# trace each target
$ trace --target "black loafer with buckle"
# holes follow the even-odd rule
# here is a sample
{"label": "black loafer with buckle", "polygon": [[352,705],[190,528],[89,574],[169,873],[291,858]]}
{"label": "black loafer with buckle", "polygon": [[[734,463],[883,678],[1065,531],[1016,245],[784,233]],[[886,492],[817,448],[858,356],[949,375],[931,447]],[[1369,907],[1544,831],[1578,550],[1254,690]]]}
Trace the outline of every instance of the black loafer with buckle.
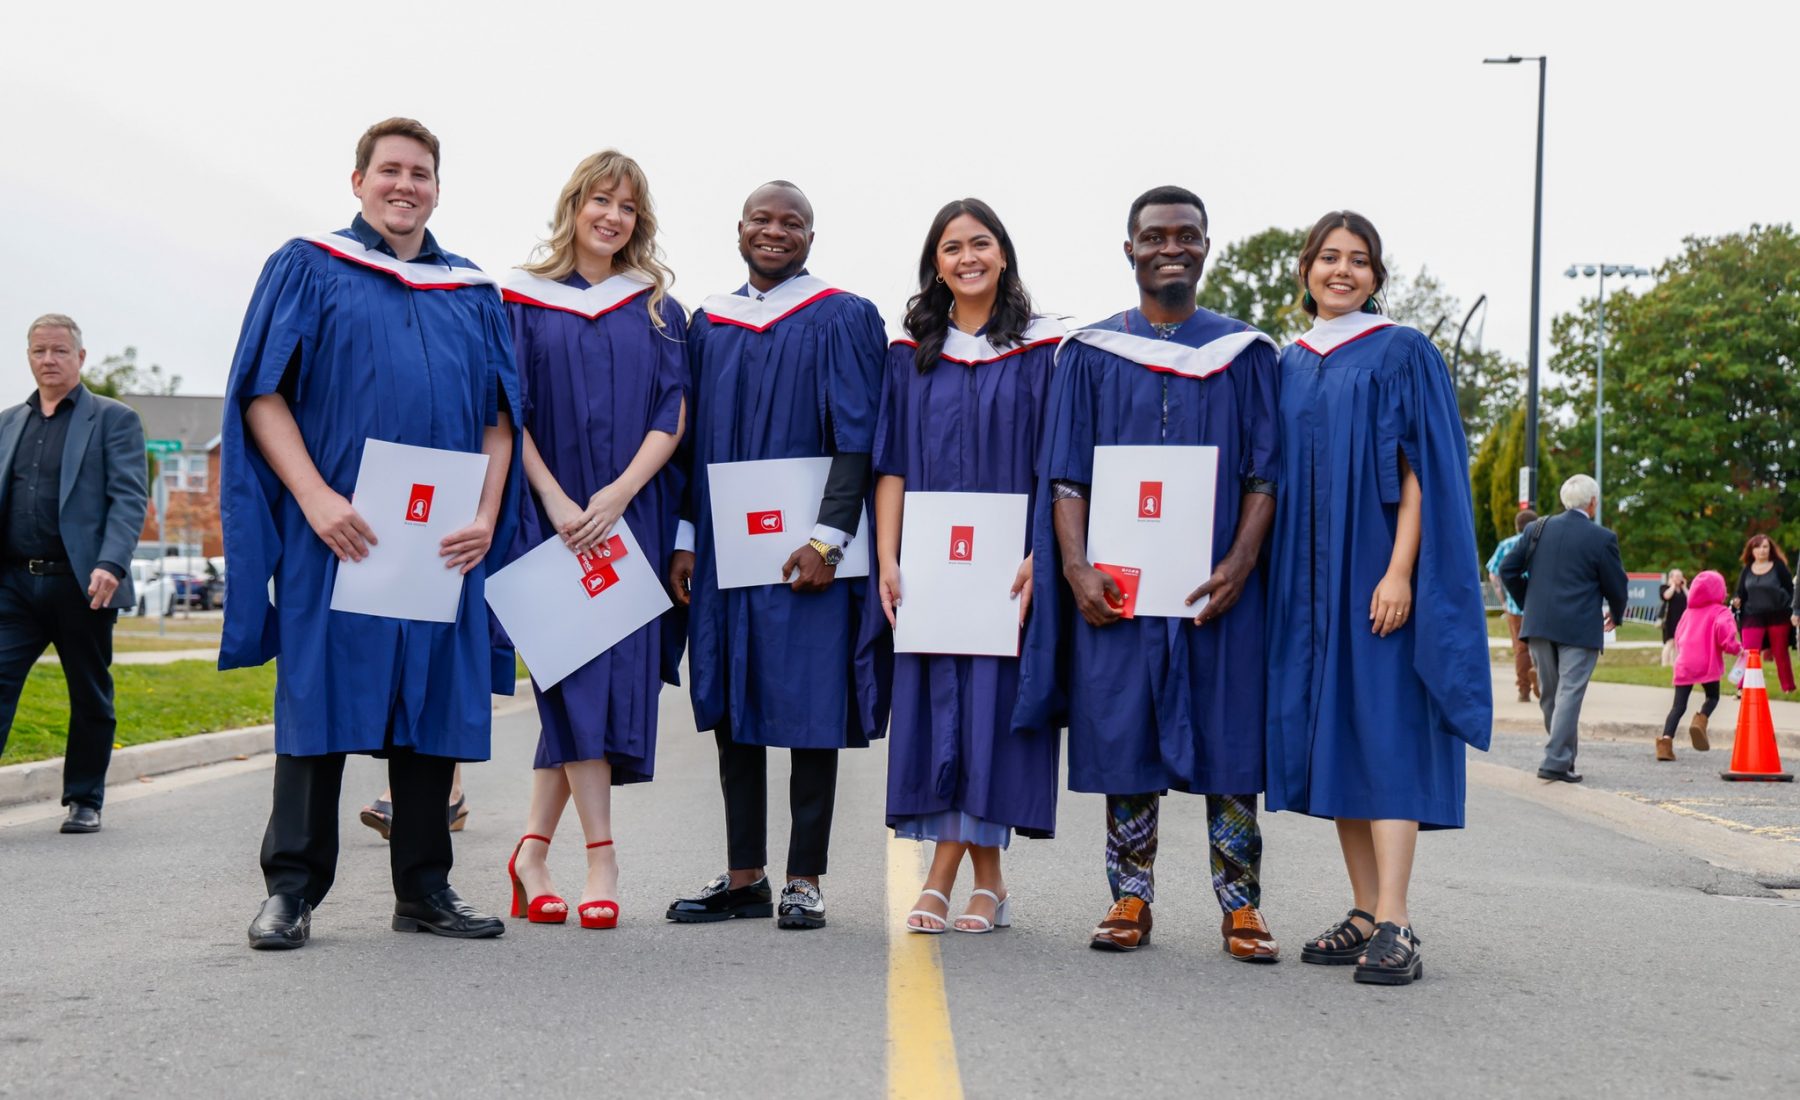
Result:
{"label": "black loafer with buckle", "polygon": [[668,920],[685,923],[700,923],[722,921],[737,918],[769,918],[774,911],[771,887],[766,876],[746,886],[730,888],[728,874],[723,874],[712,880],[697,896],[678,899],[669,906],[665,915]]}

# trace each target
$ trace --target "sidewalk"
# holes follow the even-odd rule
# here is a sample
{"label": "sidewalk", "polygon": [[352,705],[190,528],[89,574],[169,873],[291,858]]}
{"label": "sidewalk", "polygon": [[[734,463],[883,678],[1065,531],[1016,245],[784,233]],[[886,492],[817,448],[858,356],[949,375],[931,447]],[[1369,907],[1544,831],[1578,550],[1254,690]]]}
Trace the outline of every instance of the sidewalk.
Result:
{"label": "sidewalk", "polygon": [[[199,660],[216,661],[220,650],[215,646],[208,648],[197,648],[177,650],[114,653],[112,660],[112,665],[160,665],[186,660]],[[57,664],[61,658],[53,654],[48,654],[38,659],[37,664]]]}
{"label": "sidewalk", "polygon": [[[1581,711],[1580,736],[1621,739],[1652,739],[1659,736],[1673,700],[1673,689],[1596,681],[1589,684]],[[1519,703],[1511,665],[1492,665],[1495,728],[1502,731],[1544,733],[1543,713],[1538,701]],[[1784,753],[1800,752],[1800,703],[1772,699],[1769,706],[1779,745]],[[1736,727],[1738,706],[1736,698],[1726,693],[1710,722],[1713,744],[1728,750]],[[1696,714],[1705,696],[1695,692],[1686,717]],[[1678,741],[1686,741],[1687,718],[1678,727]]]}

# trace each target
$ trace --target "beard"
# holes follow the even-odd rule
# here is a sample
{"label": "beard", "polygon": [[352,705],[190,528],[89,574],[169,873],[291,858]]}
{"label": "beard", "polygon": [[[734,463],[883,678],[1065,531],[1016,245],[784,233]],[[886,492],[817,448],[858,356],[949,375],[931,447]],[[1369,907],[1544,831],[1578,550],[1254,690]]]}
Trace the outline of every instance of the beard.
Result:
{"label": "beard", "polygon": [[1197,299],[1197,286],[1182,282],[1161,285],[1152,291],[1152,296],[1159,305],[1166,309],[1177,309],[1181,307],[1194,305]]}

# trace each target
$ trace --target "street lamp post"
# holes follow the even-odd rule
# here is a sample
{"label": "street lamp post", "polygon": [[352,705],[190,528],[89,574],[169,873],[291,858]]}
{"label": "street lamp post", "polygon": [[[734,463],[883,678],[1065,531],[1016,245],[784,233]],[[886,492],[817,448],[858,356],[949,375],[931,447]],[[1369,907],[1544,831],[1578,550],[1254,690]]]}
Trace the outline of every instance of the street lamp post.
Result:
{"label": "street lamp post", "polygon": [[1626,278],[1652,275],[1649,270],[1631,265],[1607,264],[1570,265],[1564,274],[1566,278],[1598,277],[1595,347],[1596,358],[1595,437],[1594,477],[1597,485],[1596,512],[1603,517],[1600,502],[1603,492],[1603,434],[1602,430],[1604,367],[1604,314],[1605,300],[1604,279],[1610,275]]}
{"label": "street lamp post", "polygon": [[1543,207],[1544,128],[1547,56],[1525,57],[1510,55],[1503,58],[1484,58],[1484,64],[1514,65],[1529,61],[1538,62],[1539,76],[1530,319],[1530,342],[1528,358],[1525,465],[1520,474],[1520,507],[1530,507],[1535,501],[1538,448],[1538,400],[1541,254]]}

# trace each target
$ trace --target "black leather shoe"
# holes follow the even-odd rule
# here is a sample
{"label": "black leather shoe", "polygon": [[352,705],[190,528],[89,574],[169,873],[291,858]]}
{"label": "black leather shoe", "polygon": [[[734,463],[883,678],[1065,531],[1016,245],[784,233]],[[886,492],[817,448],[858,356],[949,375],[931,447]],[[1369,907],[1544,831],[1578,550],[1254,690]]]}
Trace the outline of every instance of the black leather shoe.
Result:
{"label": "black leather shoe", "polygon": [[1572,771],[1562,772],[1540,769],[1537,773],[1539,778],[1548,781],[1557,781],[1569,783],[1579,783],[1583,781],[1583,776]]}
{"label": "black leather shoe", "polygon": [[736,918],[769,918],[774,912],[771,886],[766,876],[746,886],[735,888],[728,888],[729,874],[722,874],[713,880],[695,897],[678,899],[669,906],[665,915],[668,920],[686,923],[716,922]]}
{"label": "black leather shoe", "polygon": [[65,819],[60,828],[60,832],[67,834],[92,833],[99,831],[101,827],[100,809],[76,803],[70,805]]}
{"label": "black leather shoe", "polygon": [[396,903],[392,926],[395,931],[425,932],[453,938],[490,938],[502,935],[506,928],[500,918],[479,912],[467,903],[449,886],[419,901]]}
{"label": "black leather shoe", "polygon": [[298,895],[275,894],[268,898],[249,927],[248,935],[250,948],[261,950],[280,950],[301,948],[309,939],[311,907]]}

